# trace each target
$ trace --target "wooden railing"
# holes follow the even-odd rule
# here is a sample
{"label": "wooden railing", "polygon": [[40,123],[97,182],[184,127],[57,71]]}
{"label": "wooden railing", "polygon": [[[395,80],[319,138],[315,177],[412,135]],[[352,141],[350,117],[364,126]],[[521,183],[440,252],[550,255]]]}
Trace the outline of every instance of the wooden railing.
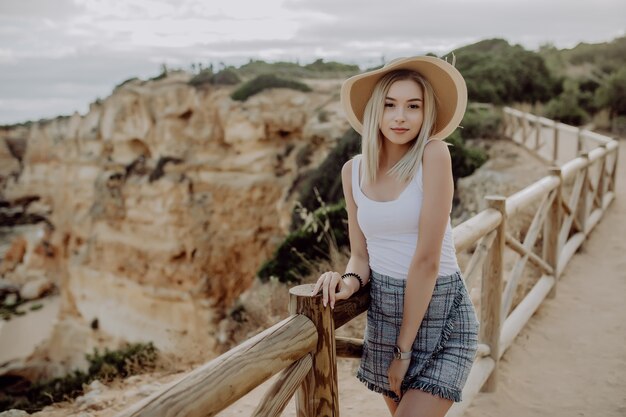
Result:
{"label": "wooden railing", "polygon": [[[508,108],[504,108],[504,134],[553,166],[547,170],[547,176],[508,198],[497,196],[486,197],[489,208],[454,228],[456,252],[468,256],[463,272],[467,289],[480,289],[480,299],[476,302],[481,324],[479,349],[463,393],[464,401],[453,406],[448,416],[460,416],[479,391],[492,391],[496,388],[498,361],[545,298],[555,296],[559,277],[569,260],[598,222],[614,197],[618,145],[611,138],[557,123]],[[301,417],[339,416],[339,396],[336,357],[360,358],[363,340],[335,336],[335,330],[367,310],[369,303],[369,288],[365,287],[349,299],[337,303],[334,310],[322,306],[320,296],[309,297],[313,285],[302,285],[290,289],[290,317],[188,374],[179,380],[121,413],[117,417],[214,416],[272,376],[281,372],[252,415],[266,417],[279,416],[295,392],[297,414]],[[529,280],[536,281],[527,293],[521,290]],[[539,271],[539,277],[533,276],[532,271]],[[573,149],[572,159],[566,162]]]}

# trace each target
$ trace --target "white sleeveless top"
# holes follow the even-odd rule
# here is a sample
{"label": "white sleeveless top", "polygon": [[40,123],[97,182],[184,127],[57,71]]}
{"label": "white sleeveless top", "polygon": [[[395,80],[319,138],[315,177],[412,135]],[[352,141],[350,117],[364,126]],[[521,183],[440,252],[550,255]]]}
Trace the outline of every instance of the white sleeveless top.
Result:
{"label": "white sleeveless top", "polygon": [[[361,154],[353,157],[352,172],[352,192],[357,208],[357,221],[366,239],[370,269],[379,273],[400,279],[406,279],[408,275],[408,270],[417,246],[419,218],[423,199],[422,163],[416,174],[397,199],[383,202],[371,200],[362,191],[360,184],[360,170]],[[451,275],[459,270],[456,255],[450,218],[447,225],[443,240],[438,275]]]}

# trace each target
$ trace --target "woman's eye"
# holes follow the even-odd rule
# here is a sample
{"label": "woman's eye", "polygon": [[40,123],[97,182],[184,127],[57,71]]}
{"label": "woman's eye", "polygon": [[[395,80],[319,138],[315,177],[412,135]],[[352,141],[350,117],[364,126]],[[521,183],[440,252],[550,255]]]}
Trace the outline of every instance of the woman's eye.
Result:
{"label": "woman's eye", "polygon": [[385,102],[385,107],[392,107],[395,105],[392,103],[387,102],[386,104]]}
{"label": "woman's eye", "polygon": [[418,109],[420,108],[419,105],[415,104],[413,104],[409,105],[409,108],[412,109]]}

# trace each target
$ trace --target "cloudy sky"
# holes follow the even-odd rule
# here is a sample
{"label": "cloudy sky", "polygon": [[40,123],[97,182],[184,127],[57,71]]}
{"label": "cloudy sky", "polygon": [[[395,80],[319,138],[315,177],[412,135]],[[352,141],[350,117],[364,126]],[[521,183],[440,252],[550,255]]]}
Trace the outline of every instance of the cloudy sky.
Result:
{"label": "cloudy sky", "polygon": [[626,1],[620,0],[389,0],[381,1],[349,0],[0,0],[0,125],[87,111],[90,101],[108,96],[115,85],[131,77],[148,78],[159,74],[162,62],[173,68],[189,69],[192,62],[239,65],[253,58],[309,62],[318,58],[358,64],[364,67],[397,57],[431,52],[444,54],[457,47],[488,38],[500,37],[532,49],[549,42],[561,48],[573,47],[580,42],[604,42],[626,34]]}

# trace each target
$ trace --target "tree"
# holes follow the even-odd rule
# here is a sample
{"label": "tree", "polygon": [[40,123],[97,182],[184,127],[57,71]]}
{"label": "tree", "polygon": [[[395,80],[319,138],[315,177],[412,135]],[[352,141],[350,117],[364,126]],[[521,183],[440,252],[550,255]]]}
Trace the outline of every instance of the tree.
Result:
{"label": "tree", "polygon": [[606,107],[610,110],[611,118],[618,116],[626,115],[626,68],[623,68],[618,71],[611,74],[596,91],[596,102],[599,107]]}

